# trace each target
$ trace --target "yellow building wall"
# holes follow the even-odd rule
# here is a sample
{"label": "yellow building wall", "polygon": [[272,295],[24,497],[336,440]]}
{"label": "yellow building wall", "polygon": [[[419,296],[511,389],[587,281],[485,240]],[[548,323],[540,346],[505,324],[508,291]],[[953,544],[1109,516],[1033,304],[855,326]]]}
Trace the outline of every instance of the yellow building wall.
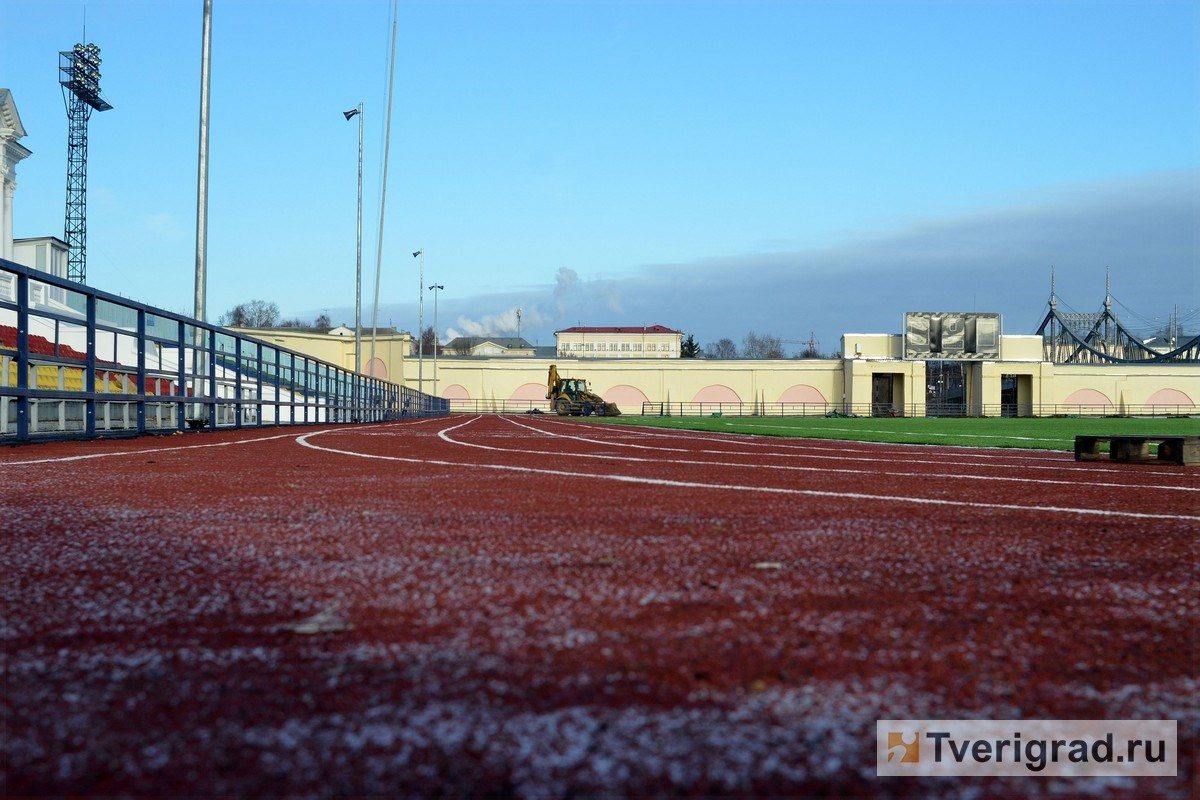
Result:
{"label": "yellow building wall", "polygon": [[[624,386],[636,389],[650,401],[691,402],[719,402],[717,398],[727,390],[734,401],[776,403],[793,387],[812,387],[827,403],[841,403],[842,373],[841,362],[836,360],[714,361],[699,359],[626,359],[578,361],[559,359],[483,359],[449,358],[438,361],[438,395],[462,396],[450,387],[462,387],[470,400],[506,401],[529,383],[544,388],[550,364],[557,365],[560,376],[588,379],[592,390],[605,397]],[[807,388],[794,392],[803,396],[813,396]],[[415,366],[409,361],[406,367],[411,375]],[[430,366],[427,361],[425,375],[429,378]],[[627,413],[636,413],[637,409],[622,409]]]}
{"label": "yellow building wall", "polygon": [[[670,361],[621,359],[578,362],[560,359],[452,358],[439,361],[437,395],[500,402],[514,398],[541,398],[549,365],[556,364],[562,377],[586,378],[596,392],[606,397],[617,387],[634,387],[651,402],[693,402],[724,393],[744,403],[778,403],[794,387],[812,387],[827,402],[863,413],[872,403],[872,379],[875,374],[893,374],[894,390],[892,401],[898,413],[922,417],[925,412],[926,365],[923,361],[877,358],[848,358],[843,360],[719,361],[684,359]],[[1028,377],[1019,387],[1018,404],[1023,413],[1053,413],[1079,389],[1091,389],[1108,397],[1117,413],[1124,407],[1136,410],[1163,388],[1183,393],[1200,411],[1200,369],[1193,365],[1132,366],[1056,365],[1045,362],[973,362],[968,365],[967,398],[969,414],[999,414],[1002,376],[1009,375]],[[426,383],[432,392],[432,369],[428,360],[425,366]],[[411,379],[415,379],[415,363],[405,362]],[[623,408],[626,413],[637,413],[635,408]]]}
{"label": "yellow building wall", "polygon": [[926,408],[925,397],[926,372],[924,361],[904,361],[892,358],[846,358],[844,363],[846,392],[845,406],[858,412],[869,407],[872,402],[874,374],[889,374],[893,376],[893,393],[890,401],[898,414],[909,416],[924,416]]}
{"label": "yellow building wall", "polygon": [[1118,414],[1148,404],[1155,395],[1166,390],[1180,393],[1190,401],[1194,411],[1200,411],[1200,365],[1053,365],[1050,395],[1054,404],[1069,405],[1082,393],[1096,392],[1104,396]]}
{"label": "yellow building wall", "polygon": [[902,355],[903,337],[891,334],[853,334],[847,333],[842,336],[842,355],[846,358],[885,359],[900,359]]}
{"label": "yellow building wall", "polygon": [[[353,336],[336,336],[312,331],[284,329],[229,328],[234,332],[259,339],[266,343],[298,352],[333,364],[351,371],[355,370],[355,340]],[[400,383],[404,374],[406,358],[413,347],[411,337],[408,333],[382,335],[376,337],[375,356],[382,364],[387,373],[376,376]],[[368,365],[371,357],[371,336],[363,335],[361,343],[361,354],[363,373],[369,373]]]}
{"label": "yellow building wall", "polygon": [[[561,376],[585,378],[602,397],[617,392],[627,398],[623,412],[636,414],[642,397],[651,402],[719,402],[721,397],[745,404],[778,403],[785,399],[822,397],[825,402],[862,413],[872,402],[872,376],[881,372],[894,375],[893,403],[898,411],[921,417],[925,412],[926,362],[900,359],[903,338],[896,334],[847,334],[842,338],[844,359],[784,360],[769,361],[641,358],[585,359],[441,357],[438,361],[436,393],[432,358],[424,358],[423,375],[425,390],[443,397],[464,397],[477,401],[542,400],[549,365],[557,364]],[[1200,365],[1058,365],[1041,361],[1041,338],[1036,336],[1003,336],[1000,346],[1006,360],[968,364],[968,413],[998,414],[1003,375],[1028,376],[1019,388],[1019,406],[1040,414],[1065,413],[1067,404],[1082,391],[1098,392],[1111,403],[1113,413],[1138,410],[1164,389],[1171,397],[1184,397],[1183,412],[1190,407],[1200,414]],[[238,330],[269,342],[353,369],[353,337],[335,337],[311,332]],[[378,338],[377,355],[388,369],[388,379],[417,387],[418,360],[407,356],[411,341],[408,334]],[[363,339],[364,367],[369,353],[369,339]],[[39,375],[39,383],[52,380]]]}
{"label": "yellow building wall", "polygon": [[1035,335],[1001,335],[1000,354],[1001,360],[1006,362],[1019,361],[1039,362],[1043,360],[1043,341],[1041,336]]}

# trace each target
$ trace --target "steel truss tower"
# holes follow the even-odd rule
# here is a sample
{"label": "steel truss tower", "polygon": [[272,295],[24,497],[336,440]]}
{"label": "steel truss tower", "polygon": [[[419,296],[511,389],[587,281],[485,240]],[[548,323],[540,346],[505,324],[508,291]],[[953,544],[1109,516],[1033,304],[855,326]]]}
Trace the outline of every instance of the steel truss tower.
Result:
{"label": "steel truss tower", "polygon": [[1044,357],[1047,361],[1066,364],[1151,364],[1200,363],[1200,334],[1181,342],[1177,324],[1178,312],[1172,316],[1167,347],[1158,349],[1150,347],[1124,325],[1114,312],[1110,283],[1106,280],[1105,300],[1101,311],[1094,314],[1063,313],[1059,310],[1052,272],[1049,309],[1037,331],[1043,338]]}
{"label": "steel truss tower", "polygon": [[100,49],[94,44],[77,43],[72,50],[60,52],[60,79],[68,116],[68,163],[64,238],[69,247],[68,256],[68,280],[86,282],[86,180],[87,176],[88,124],[92,110],[105,111],[113,107],[100,96]]}

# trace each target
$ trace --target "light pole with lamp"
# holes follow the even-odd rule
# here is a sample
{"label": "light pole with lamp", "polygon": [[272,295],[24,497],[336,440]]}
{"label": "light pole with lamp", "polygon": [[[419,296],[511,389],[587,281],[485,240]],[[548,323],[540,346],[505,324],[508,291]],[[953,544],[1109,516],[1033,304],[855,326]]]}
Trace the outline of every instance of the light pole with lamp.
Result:
{"label": "light pole with lamp", "polygon": [[421,398],[419,407],[424,413],[423,372],[423,297],[424,293],[423,272],[424,253],[422,248],[412,253],[413,257],[419,260],[419,279],[418,326],[418,390]]}
{"label": "light pole with lamp", "polygon": [[363,138],[364,134],[363,115],[363,105],[361,101],[355,109],[343,112],[347,122],[357,115],[358,119],[358,162],[357,185],[357,221],[356,254],[355,311],[355,373],[362,373],[361,354],[361,282],[362,260],[362,214],[363,160]]}
{"label": "light pole with lamp", "polygon": [[433,396],[437,398],[438,390],[438,378],[437,363],[439,346],[438,341],[438,292],[444,289],[444,286],[440,284],[432,284],[427,288],[434,293],[434,320],[433,324],[435,336],[433,358]]}

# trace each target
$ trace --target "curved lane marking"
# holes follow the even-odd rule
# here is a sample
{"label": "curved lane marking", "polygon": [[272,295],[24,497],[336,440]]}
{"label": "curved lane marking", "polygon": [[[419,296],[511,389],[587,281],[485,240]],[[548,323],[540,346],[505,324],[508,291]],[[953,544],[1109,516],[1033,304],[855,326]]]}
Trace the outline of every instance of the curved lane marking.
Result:
{"label": "curved lane marking", "polygon": [[[1079,486],[1079,481],[1062,481],[1044,477],[1023,477],[1004,475],[967,475],[956,473],[896,473],[871,469],[853,469],[845,467],[801,467],[791,464],[740,464],[735,462],[699,461],[693,459],[671,458],[671,464],[709,465],[707,467],[735,467],[741,469],[775,469],[816,473],[839,473],[849,475],[882,475],[912,479],[927,477],[941,477],[952,480],[977,481],[1002,481],[1063,486]],[[639,449],[697,453],[720,456],[773,456],[777,453],[760,453],[719,450],[688,450],[677,447],[656,447],[648,445],[634,445],[553,432],[505,417],[499,417],[512,425],[551,437],[610,447],[635,447]],[[1099,486],[1123,489],[1162,489],[1166,492],[1200,492],[1200,487],[1180,486],[1161,486],[1150,483],[1110,483],[1088,480],[1088,486]],[[475,444],[446,437],[444,431],[437,436],[453,444],[503,452],[526,452],[541,456],[563,456],[560,452],[520,450],[514,448]],[[571,453],[571,458],[597,458],[636,462],[661,463],[661,459],[605,455],[601,453]],[[893,459],[874,458],[857,460],[894,463]],[[997,464],[972,464],[978,467],[997,467]],[[916,462],[942,465],[947,462]]]}
{"label": "curved lane marking", "polygon": [[[631,484],[797,496],[804,496],[918,505],[948,506],[986,510],[1006,510],[1024,512],[1196,522],[1200,522],[1200,516],[1137,512],[1097,509],[992,503],[848,492],[685,481],[615,474],[602,474],[521,466],[510,464],[496,464],[374,454],[328,447],[312,443],[308,439],[338,430],[332,429],[303,435],[296,438],[297,444],[315,450],[365,459],[472,469],[481,469],[560,477],[573,477],[593,481],[601,480]],[[439,431],[439,437],[451,444],[462,444],[445,435],[480,419],[481,415],[460,424]]]}
{"label": "curved lane marking", "polygon": [[[911,449],[930,450],[943,450],[952,448],[972,450],[988,449],[994,452],[973,454],[980,461],[959,461],[908,459],[914,463],[921,463],[998,468],[1083,471],[1091,473],[1104,472],[1124,474],[1124,470],[1103,465],[1076,466],[1072,456],[1056,451],[1046,451],[1017,448],[972,448],[965,446],[925,444],[869,442],[850,440],[812,439],[801,437],[778,437],[747,434],[627,425],[603,426],[607,429],[634,432],[644,438],[671,438],[700,441],[706,441],[799,451],[794,456],[834,460],[895,461],[878,455],[868,458],[838,455],[830,456],[814,454],[814,450],[838,453],[871,453],[885,447],[892,447],[901,452]],[[597,431],[602,426],[551,420],[547,420],[551,424]],[[1139,474],[1179,477],[1186,475],[1178,471],[1168,471],[1139,469]],[[820,446],[815,442],[842,442],[850,447]],[[1038,462],[1032,464],[1002,463],[983,463],[988,459],[1010,462]],[[773,453],[780,457],[791,457],[792,453]],[[787,442],[799,440],[807,444],[791,444]],[[1045,457],[1035,457],[1034,453],[1045,454]],[[962,457],[967,454],[956,454],[951,457]],[[854,445],[866,445],[870,447],[860,448]]]}
{"label": "curved lane marking", "polygon": [[[618,423],[610,426],[615,429],[634,431],[650,436],[670,436],[674,434],[692,434],[684,438],[706,438],[710,441],[728,442],[753,440],[753,444],[763,446],[778,445],[795,449],[818,449],[842,452],[849,450],[856,452],[869,452],[884,447],[945,450],[952,449],[975,451],[978,458],[1003,457],[1040,461],[1054,460],[1065,455],[1064,451],[1047,450],[1038,448],[1006,448],[964,445],[899,442],[878,442],[862,440],[796,436],[775,436],[763,434],[705,430]],[[822,447],[819,443],[837,442],[852,445],[851,448]],[[578,421],[548,420],[563,425],[587,425]],[[806,443],[802,445],[787,445],[789,441]],[[987,450],[992,452],[979,454],[978,450]],[[837,429],[853,432],[855,429]]]}
{"label": "curved lane marking", "polygon": [[[171,452],[205,448],[223,447],[264,442],[295,437],[294,431],[271,436],[223,442],[183,445],[127,451],[117,451],[71,456],[64,456],[18,461],[0,461],[0,468],[15,466],[23,466],[54,463],[61,463],[122,456],[136,456],[146,454]],[[386,425],[390,427],[405,427],[430,421],[433,417],[419,420],[390,423],[373,423],[369,425],[355,425],[351,427],[338,427],[319,431],[323,433],[338,430],[359,430],[367,428],[373,428],[377,425]]]}

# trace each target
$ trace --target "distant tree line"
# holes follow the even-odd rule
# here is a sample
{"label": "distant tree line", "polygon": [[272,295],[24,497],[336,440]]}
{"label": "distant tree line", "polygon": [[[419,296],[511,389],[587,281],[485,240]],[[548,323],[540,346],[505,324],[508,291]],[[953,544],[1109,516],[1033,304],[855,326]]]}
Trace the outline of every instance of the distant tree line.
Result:
{"label": "distant tree line", "polygon": [[323,312],[310,322],[296,318],[281,320],[277,303],[256,299],[236,305],[218,318],[217,324],[229,327],[258,328],[292,328],[327,332],[333,327],[329,315]]}
{"label": "distant tree line", "polygon": [[[701,351],[690,334],[684,342],[680,352],[683,358],[728,359],[787,359],[784,348],[784,340],[780,337],[769,334],[759,334],[751,330],[744,338],[740,348],[731,338],[722,338],[705,346]],[[822,358],[814,340],[809,340],[793,358],[798,359]]]}

